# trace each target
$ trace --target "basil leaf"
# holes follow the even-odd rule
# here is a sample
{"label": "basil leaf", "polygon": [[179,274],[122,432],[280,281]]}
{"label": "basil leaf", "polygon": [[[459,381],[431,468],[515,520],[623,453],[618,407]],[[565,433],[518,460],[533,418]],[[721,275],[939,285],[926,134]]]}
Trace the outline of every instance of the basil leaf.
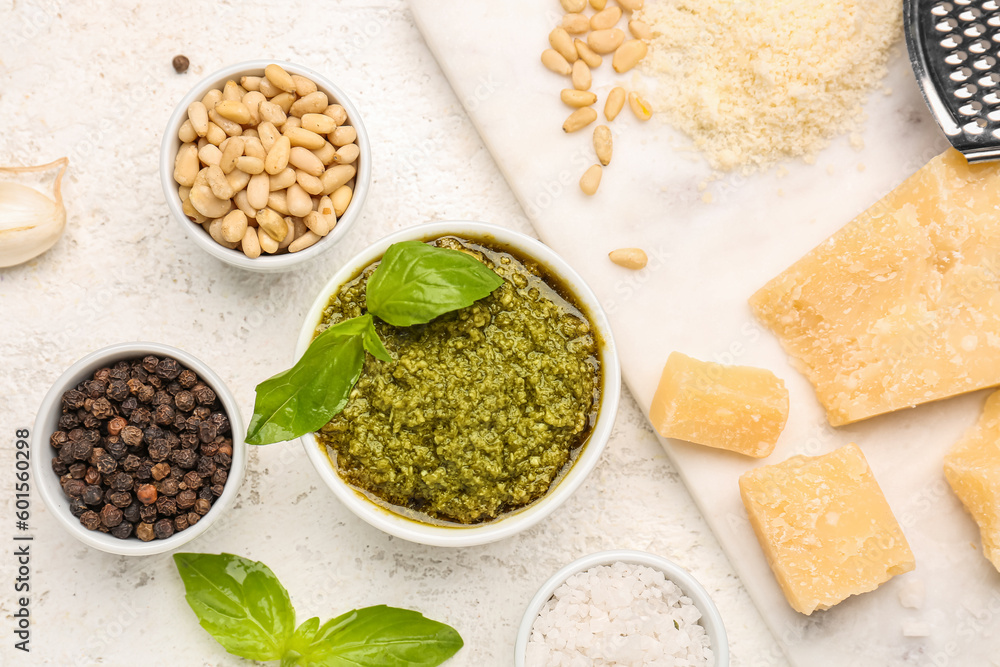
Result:
{"label": "basil leaf", "polygon": [[426,323],[445,313],[465,307],[490,294],[503,283],[503,279],[481,262],[468,254],[451,249],[434,247],[418,241],[407,241],[394,244],[388,248],[377,268],[369,278],[366,289],[367,309],[374,315],[393,326],[407,326]]}
{"label": "basil leaf", "polygon": [[253,445],[269,444],[288,440],[318,430],[346,405],[350,392],[357,381],[363,368],[365,348],[379,359],[391,360],[375,331],[371,314],[365,315],[338,323],[328,328],[316,337],[302,356],[291,369],[282,372],[256,386],[254,413],[249,424],[246,442]]}
{"label": "basil leaf", "polygon": [[282,658],[281,667],[294,667],[299,664],[302,655],[306,653],[316,634],[320,626],[320,622],[318,617],[312,617],[303,622],[295,631],[289,644],[284,656]]}
{"label": "basil leaf", "polygon": [[174,555],[174,560],[184,584],[188,603],[197,616],[202,627],[231,654],[252,660],[265,661],[281,659],[292,636],[295,623],[295,613],[286,590],[267,566],[261,563],[230,554],[209,554],[179,553]]}
{"label": "basil leaf", "polygon": [[457,631],[447,625],[426,618],[416,611],[379,605],[351,611],[329,621],[319,628],[311,644],[297,663],[304,667],[434,667],[453,656],[464,644]]}

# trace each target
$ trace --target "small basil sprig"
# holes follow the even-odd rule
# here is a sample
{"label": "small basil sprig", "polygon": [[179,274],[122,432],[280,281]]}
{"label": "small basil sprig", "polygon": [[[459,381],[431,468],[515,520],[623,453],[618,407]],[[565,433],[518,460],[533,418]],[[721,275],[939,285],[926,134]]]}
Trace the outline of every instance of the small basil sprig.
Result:
{"label": "small basil sprig", "polygon": [[248,444],[261,445],[289,440],[317,430],[343,409],[363,369],[365,350],[381,361],[392,361],[373,325],[372,314],[395,327],[426,323],[443,314],[468,306],[492,293],[504,280],[485,265],[468,254],[415,241],[407,241],[391,245],[366,283],[367,314],[338,323],[319,334],[292,368],[257,385],[255,404],[246,439]]}
{"label": "small basil sprig", "polygon": [[426,618],[417,612],[380,605],[351,611],[321,625],[318,617],[309,618],[295,629],[295,612],[286,590],[268,567],[262,563],[230,554],[178,553],[173,556],[186,590],[186,599],[203,627],[231,654],[252,660],[263,661],[280,660],[282,667],[355,667],[398,666],[435,667],[452,656],[464,645],[460,635],[450,626]]}
{"label": "small basil sprig", "polygon": [[367,282],[366,297],[368,310],[387,323],[401,327],[426,323],[443,314],[466,307],[487,296],[503,283],[503,279],[471,255],[456,250],[434,247],[418,241],[407,241],[391,245]]}
{"label": "small basil sprig", "polygon": [[351,390],[360,375],[363,366],[365,349],[379,360],[391,361],[391,357],[385,349],[374,328],[371,314],[366,314],[339,323],[326,329],[314,339],[303,355],[292,368],[272,377],[257,386],[254,412],[249,425],[246,441],[250,444],[266,444],[288,440],[318,429],[345,406]]}

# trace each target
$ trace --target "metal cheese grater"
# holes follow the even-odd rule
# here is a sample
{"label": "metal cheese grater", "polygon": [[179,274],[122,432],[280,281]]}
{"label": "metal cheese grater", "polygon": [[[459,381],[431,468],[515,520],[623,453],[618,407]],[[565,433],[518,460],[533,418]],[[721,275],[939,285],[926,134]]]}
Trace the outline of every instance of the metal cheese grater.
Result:
{"label": "metal cheese grater", "polygon": [[907,45],[913,69],[925,99],[937,122],[955,148],[963,153],[970,162],[1000,159],[1000,68],[997,61],[1000,56],[1000,0],[904,0],[904,15]]}

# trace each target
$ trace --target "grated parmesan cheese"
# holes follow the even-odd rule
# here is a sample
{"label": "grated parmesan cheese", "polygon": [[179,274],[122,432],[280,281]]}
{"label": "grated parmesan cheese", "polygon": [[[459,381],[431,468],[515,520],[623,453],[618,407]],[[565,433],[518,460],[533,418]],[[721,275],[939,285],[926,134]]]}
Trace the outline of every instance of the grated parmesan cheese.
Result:
{"label": "grated parmesan cheese", "polygon": [[768,165],[784,157],[813,157],[833,136],[854,131],[864,119],[863,104],[869,91],[885,77],[889,50],[902,34],[901,4],[896,0],[811,0],[806,2],[717,0],[648,0],[639,17],[653,28],[649,55],[643,62],[644,73],[656,75],[658,85],[646,94],[656,111],[662,113],[670,123],[689,136],[713,168],[750,170]]}

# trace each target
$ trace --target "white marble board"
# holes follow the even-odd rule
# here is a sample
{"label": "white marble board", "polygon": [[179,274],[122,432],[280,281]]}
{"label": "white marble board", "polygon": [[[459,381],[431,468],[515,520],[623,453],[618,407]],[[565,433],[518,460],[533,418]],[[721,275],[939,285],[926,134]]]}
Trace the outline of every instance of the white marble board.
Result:
{"label": "white marble board", "polygon": [[[594,162],[589,130],[566,136],[559,128],[568,112],[557,92],[568,84],[541,66],[538,57],[557,18],[555,1],[509,0],[501,5],[459,0],[410,0],[419,28],[541,238],[562,254],[584,275],[610,313],[627,383],[641,406],[649,406],[665,358],[675,349],[699,358],[769,368],[785,380],[791,394],[791,416],[769,464],[802,453],[816,455],[853,441],[863,449],[915,553],[918,568],[869,593],[808,617],[793,612],[784,600],[750,528],[738,494],[737,476],[760,463],[735,455],[674,441],[662,442],[789,660],[796,666],[1000,665],[995,649],[1000,633],[1000,576],[980,554],[977,529],[948,488],[940,468],[944,452],[976,420],[986,393],[981,392],[835,429],[828,425],[810,384],[792,368],[774,336],[753,319],[746,300],[758,288],[863,210],[947,146],[921,100],[900,40],[884,87],[869,97],[862,150],[839,138],[811,165],[799,160],[751,177],[731,175],[709,184],[710,204],[699,189],[710,170],[667,125],[656,120],[641,125],[626,109],[613,124],[616,151],[596,197],[586,199],[576,184],[585,167]],[[607,251],[624,246],[643,246],[651,260],[645,271],[633,273],[608,262]],[[594,74],[599,106],[616,81],[632,88],[634,73],[615,78],[607,65]],[[919,609],[903,608],[898,594],[923,586],[927,597]],[[769,664],[768,656],[755,656],[750,664]]]}

